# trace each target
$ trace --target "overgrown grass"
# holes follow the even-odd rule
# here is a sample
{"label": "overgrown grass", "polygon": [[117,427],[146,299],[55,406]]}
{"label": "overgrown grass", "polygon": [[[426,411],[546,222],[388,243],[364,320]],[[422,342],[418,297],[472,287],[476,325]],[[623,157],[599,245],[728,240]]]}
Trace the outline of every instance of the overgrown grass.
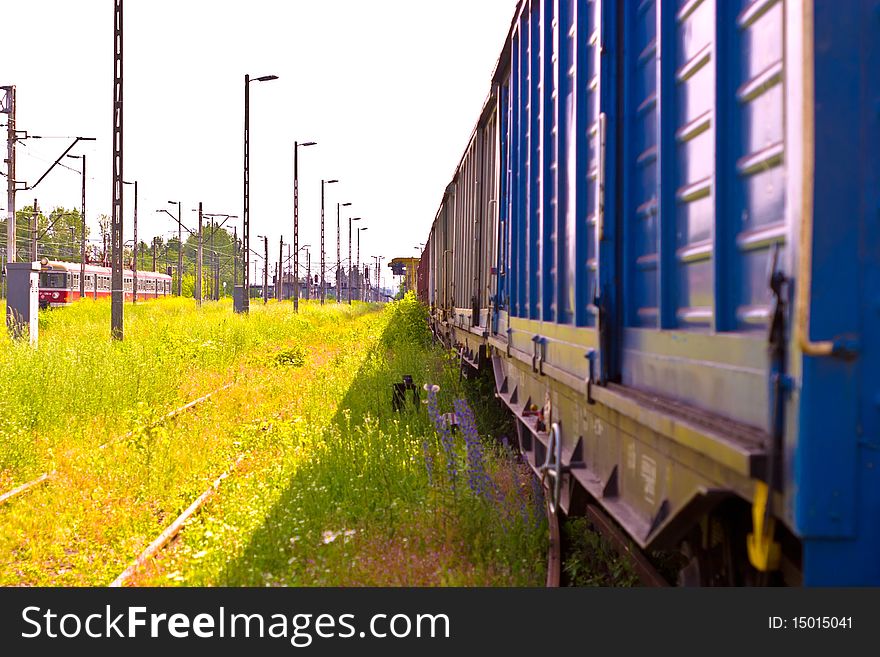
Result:
{"label": "overgrown grass", "polygon": [[57,448],[88,437],[102,441],[135,425],[149,423],[155,417],[226,382],[237,373],[229,371],[244,355],[274,345],[287,345],[290,350],[310,331],[321,330],[339,321],[339,314],[364,313],[366,305],[323,310],[307,303],[298,316],[282,304],[256,305],[249,317],[232,314],[230,302],[207,303],[196,313],[191,299],[171,298],[126,307],[125,322],[126,339],[122,342],[109,340],[109,300],[80,302],[62,310],[41,311],[39,348],[34,350],[25,342],[11,340],[5,330],[0,335],[0,486],[23,480],[51,468]]}
{"label": "overgrown grass", "polygon": [[[0,426],[0,437],[19,446],[4,452],[6,478],[11,481],[50,467],[59,472],[50,483],[0,508],[0,584],[105,584],[112,580],[165,526],[241,454],[246,457],[218,493],[138,582],[241,585],[402,584],[541,584],[546,536],[539,499],[510,453],[489,439],[481,462],[492,482],[491,496],[470,490],[465,480],[471,460],[459,435],[451,457],[463,478],[453,487],[443,476],[446,457],[424,405],[423,383],[440,384],[439,407],[445,412],[468,393],[452,363],[429,344],[423,308],[409,298],[379,314],[366,305],[304,304],[296,316],[289,304],[254,305],[249,317],[233,316],[228,303],[207,304],[197,311],[189,301],[170,300],[127,309],[126,342],[116,344],[108,339],[108,304],[89,302],[42,316],[40,349],[3,341],[0,387],[16,421]],[[194,411],[169,422],[154,423],[161,414],[232,379],[237,384]],[[391,382],[412,374],[422,398],[399,413],[391,410]],[[34,379],[15,392],[15,379],[30,371]],[[481,423],[491,416],[476,406]]]}
{"label": "overgrown grass", "polygon": [[[452,455],[459,477],[454,487],[446,473],[447,459],[427,410],[423,383],[440,385],[438,404],[443,412],[453,411],[453,400],[467,395],[452,361],[431,344],[422,307],[409,297],[386,308],[385,329],[365,355],[347,390],[343,389],[355,358],[343,353],[335,358],[334,366],[309,389],[304,400],[311,413],[274,425],[261,436],[279,455],[266,466],[230,480],[226,492],[213,503],[211,511],[194,520],[169,555],[141,582],[226,585],[539,585],[543,582],[546,533],[543,511],[528,476],[509,451],[487,436],[482,464],[492,482],[489,493],[474,490],[467,485],[469,465],[462,436],[455,435]],[[410,390],[406,408],[393,412],[391,385],[406,375],[414,377],[421,398],[413,405]]]}

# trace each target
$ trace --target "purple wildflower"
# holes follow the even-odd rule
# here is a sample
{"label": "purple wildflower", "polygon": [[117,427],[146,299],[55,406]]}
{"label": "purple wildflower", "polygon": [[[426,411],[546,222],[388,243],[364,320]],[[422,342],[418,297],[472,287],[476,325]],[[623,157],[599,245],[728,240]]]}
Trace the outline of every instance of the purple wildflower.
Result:
{"label": "purple wildflower", "polygon": [[454,440],[448,423],[444,417],[440,414],[437,397],[437,392],[440,386],[432,385],[426,385],[425,388],[428,393],[427,405],[429,415],[440,438],[441,443],[446,461],[447,469],[447,473],[454,493],[456,485],[457,468],[454,447]]}
{"label": "purple wildflower", "polygon": [[464,399],[455,400],[454,405],[459,427],[466,444],[468,471],[468,484],[474,494],[488,500],[495,500],[497,491],[494,490],[494,486],[485,469],[481,439],[476,424],[474,413]]}

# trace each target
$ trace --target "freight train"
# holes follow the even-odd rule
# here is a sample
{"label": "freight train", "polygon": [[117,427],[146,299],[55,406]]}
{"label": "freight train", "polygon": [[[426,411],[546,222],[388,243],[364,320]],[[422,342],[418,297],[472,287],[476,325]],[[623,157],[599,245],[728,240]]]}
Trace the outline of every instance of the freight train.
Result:
{"label": "freight train", "polygon": [[671,552],[680,557],[679,584],[880,585],[880,157],[880,5],[874,0],[520,0],[485,101],[452,180],[446,186],[420,262],[417,290],[431,309],[432,329],[469,367],[493,372],[497,395],[516,417],[519,448],[545,486],[553,516],[585,514],[647,555]]}
{"label": "freight train", "polygon": [[[39,304],[40,308],[68,306],[80,297],[80,278],[83,274],[83,266],[79,263],[44,260],[41,264],[39,279]],[[166,274],[149,271],[137,271],[137,294],[139,299],[146,300],[171,295],[171,287],[172,277]],[[84,268],[85,298],[97,299],[111,296],[112,268],[86,264]],[[133,271],[127,268],[123,273],[124,300],[129,301],[133,300],[135,280]]]}

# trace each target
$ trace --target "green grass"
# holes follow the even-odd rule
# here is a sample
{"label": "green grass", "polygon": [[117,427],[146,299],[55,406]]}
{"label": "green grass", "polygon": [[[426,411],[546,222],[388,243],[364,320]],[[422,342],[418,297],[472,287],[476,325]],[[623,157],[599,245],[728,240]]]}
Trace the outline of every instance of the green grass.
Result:
{"label": "green grass", "polygon": [[[285,306],[256,304],[250,317],[232,314],[229,302],[206,304],[196,313],[192,300],[176,298],[126,306],[125,327],[127,339],[122,342],[109,340],[109,301],[83,301],[63,310],[41,311],[39,348],[34,350],[25,342],[11,340],[5,331],[0,331],[0,459],[0,484],[24,480],[51,468],[56,449],[88,437],[102,441],[135,425],[148,423],[159,415],[215,388],[238,374],[231,369],[244,355],[269,346],[296,341],[310,331],[320,330],[336,320],[339,313],[349,313],[348,307],[323,311],[306,303],[300,316],[292,313]],[[360,305],[350,313],[364,313],[367,307]]]}
{"label": "green grass", "polygon": [[[0,508],[0,584],[63,585],[106,585],[178,514],[240,455],[245,459],[169,549],[139,578],[138,583],[200,585],[541,584],[547,531],[527,475],[509,453],[487,438],[485,466],[495,484],[496,496],[488,501],[459,484],[454,491],[437,473],[444,467],[436,436],[422,403],[396,414],[391,409],[391,383],[410,373],[418,384],[439,383],[442,410],[451,410],[452,400],[476,391],[460,381],[451,360],[429,344],[423,308],[409,298],[380,312],[368,305],[303,304],[297,316],[289,304],[254,304],[249,317],[234,316],[227,302],[195,308],[191,301],[175,299],[127,307],[125,342],[109,340],[109,304],[89,302],[42,314],[39,349],[0,338],[0,396],[9,414],[0,426],[0,482],[16,483],[47,469],[59,472],[51,482]],[[236,385],[190,413],[156,424],[161,414],[232,380]],[[474,404],[484,433],[497,431],[497,407]],[[424,446],[435,461],[435,477],[429,479]],[[455,456],[463,473],[466,464],[460,439]]]}
{"label": "green grass", "polygon": [[[386,308],[385,329],[362,358],[343,353],[335,359],[332,367],[306,392],[307,415],[253,430],[279,455],[267,469],[258,469],[229,480],[227,492],[211,505],[211,511],[196,518],[163,561],[142,581],[152,584],[173,583],[192,585],[539,585],[543,582],[546,527],[525,470],[491,438],[485,464],[497,488],[497,497],[488,500],[471,492],[461,481],[454,492],[442,475],[445,465],[425,406],[419,402],[398,413],[391,410],[391,384],[408,374],[414,377],[424,401],[423,383],[440,384],[441,410],[452,410],[452,399],[468,394],[449,358],[430,344],[423,309],[410,298]],[[456,456],[462,481],[466,475],[463,445],[458,438]],[[425,456],[425,445],[435,465],[430,479]],[[352,366],[358,359],[361,363],[353,379]]]}

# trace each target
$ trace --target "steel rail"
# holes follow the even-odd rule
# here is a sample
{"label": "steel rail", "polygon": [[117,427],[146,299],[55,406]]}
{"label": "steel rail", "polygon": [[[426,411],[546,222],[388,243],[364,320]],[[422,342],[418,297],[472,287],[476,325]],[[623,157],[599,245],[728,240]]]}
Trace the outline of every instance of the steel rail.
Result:
{"label": "steel rail", "polygon": [[[0,495],[0,506],[5,503],[29,491],[52,478],[58,473],[55,469],[53,471],[41,474],[40,476],[9,491]],[[154,427],[173,418],[182,413],[192,409],[198,405],[206,401],[215,395],[231,387],[235,382],[230,382],[219,388],[168,413],[149,426]],[[100,451],[106,448],[110,445],[133,436],[135,431],[131,431],[124,435],[99,446]]]}
{"label": "steel rail", "polygon": [[165,547],[180,531],[186,521],[198,511],[217,490],[222,482],[235,470],[244,458],[242,453],[227,470],[216,479],[209,488],[205,491],[164,530],[108,587],[121,587],[149,560]]}

